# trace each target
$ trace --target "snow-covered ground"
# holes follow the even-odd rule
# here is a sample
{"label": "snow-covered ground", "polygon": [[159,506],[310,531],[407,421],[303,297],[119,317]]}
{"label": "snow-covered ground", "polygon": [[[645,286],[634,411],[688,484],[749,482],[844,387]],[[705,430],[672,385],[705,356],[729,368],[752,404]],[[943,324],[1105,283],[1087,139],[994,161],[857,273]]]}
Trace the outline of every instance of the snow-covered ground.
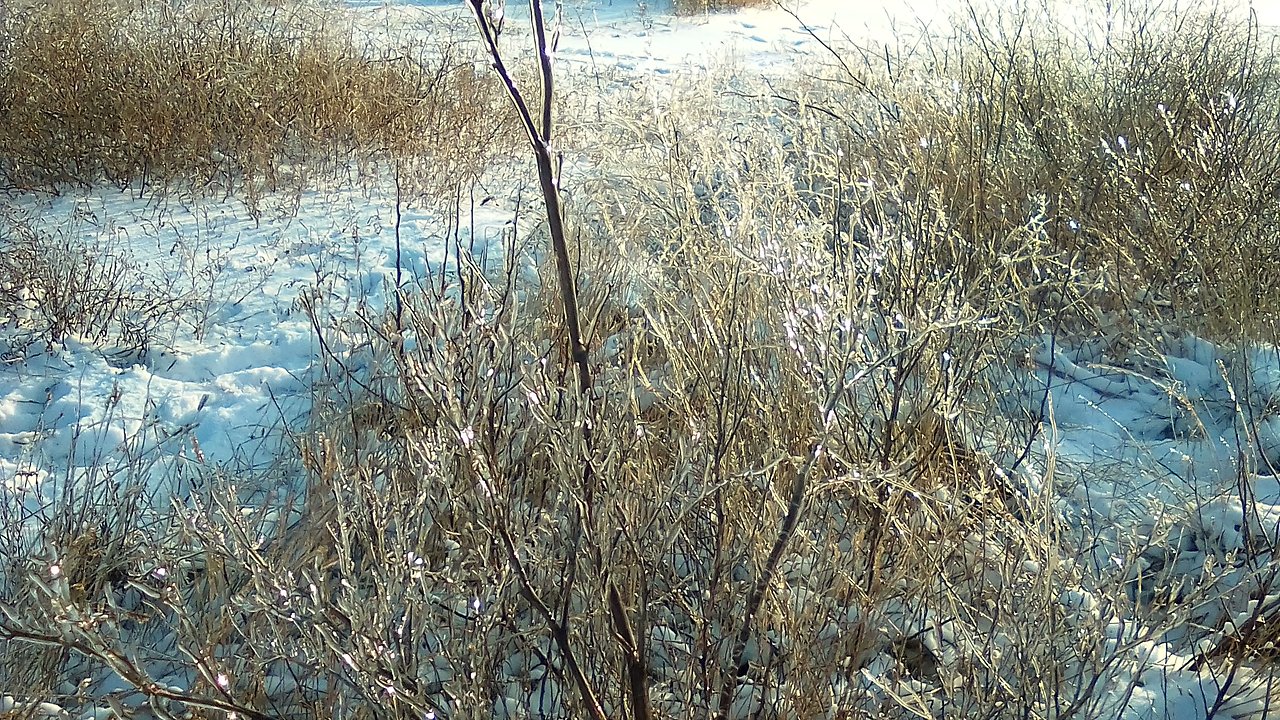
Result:
{"label": "snow-covered ground", "polygon": [[[183,463],[231,464],[248,470],[268,467],[279,452],[280,430],[297,425],[307,413],[319,344],[303,303],[309,300],[336,317],[354,309],[355,298],[381,299],[387,283],[395,281],[392,227],[394,193],[369,196],[358,190],[306,194],[297,215],[255,220],[240,199],[178,201],[106,187],[57,197],[27,196],[14,199],[34,228],[62,234],[84,245],[129,256],[141,274],[176,283],[173,294],[183,300],[184,312],[142,351],[115,358],[116,349],[72,340],[58,347],[16,353],[4,367],[0,473],[26,478],[33,500],[50,496],[29,469],[99,466],[121,451],[157,454],[157,474]],[[422,239],[441,223],[411,210],[403,218],[406,240],[401,260],[410,273],[422,274],[446,260],[444,242]]]}
{"label": "snow-covered ground", "polygon": [[[571,0],[565,3],[558,57],[564,66],[610,66],[659,76],[676,72],[704,69],[730,58],[761,72],[785,66],[799,54],[823,53],[823,43],[834,43],[851,38],[880,46],[884,43],[909,45],[926,32],[948,32],[949,17],[947,0],[922,0],[913,3],[887,0],[853,3],[842,0],[812,0],[784,7],[759,7],[707,16],[675,17],[659,3],[647,3],[642,0]],[[416,3],[359,2],[353,4],[379,21],[374,26],[383,25],[388,17],[408,24],[425,15],[443,17],[468,17],[466,4],[449,0],[430,0]],[[521,2],[508,2],[506,15],[527,22],[529,6]]]}
{"label": "snow-covered ground", "polygon": [[[967,4],[958,0],[797,0],[708,16],[676,17],[669,12],[669,0],[565,0],[559,56],[564,63],[606,64],[660,75],[681,70],[704,68],[729,56],[764,71],[801,53],[822,53],[822,44],[850,40],[875,50],[910,51],[926,36],[950,36],[957,17],[965,15]],[[350,0],[349,4],[384,20],[388,17],[409,20],[423,15],[468,16],[465,3],[453,0],[418,0],[414,2],[385,2],[381,0]],[[1086,0],[1028,0],[1003,7],[1004,12],[1017,13],[1021,6],[1050,8],[1055,19],[1069,18],[1079,32],[1100,32],[1107,26],[1100,13],[1103,3]],[[1280,0],[1246,0],[1223,4],[1219,9],[1242,16],[1252,13],[1261,28],[1273,31],[1280,28]],[[528,18],[528,4],[512,0],[505,3],[507,16]],[[1003,4],[973,3],[977,8],[999,7]],[[1165,8],[1176,15],[1176,4]]]}
{"label": "snow-covered ground", "polygon": [[[324,386],[324,352],[346,353],[341,328],[360,303],[382,303],[396,274],[395,188],[308,190],[298,206],[251,216],[241,201],[168,197],[111,188],[71,190],[59,197],[28,195],[9,199],[34,227],[129,258],[138,273],[172,290],[184,309],[139,353],[72,338],[56,346],[11,347],[0,367],[0,482],[24,504],[22,515],[34,519],[56,502],[66,481],[144,467],[155,494],[182,493],[195,468],[221,466],[267,477],[287,447],[287,430],[303,427],[317,387]],[[1010,416],[1045,413],[1045,427],[1022,469],[1027,478],[1056,477],[1060,515],[1080,532],[1081,559],[1099,575],[1186,577],[1188,582],[1221,590],[1190,613],[1195,623],[1243,622],[1252,607],[1251,564],[1272,562],[1267,548],[1280,539],[1280,355],[1276,347],[1220,348],[1187,335],[1166,340],[1148,357],[1117,358],[1092,344],[1038,345],[1028,371],[1010,377]],[[798,19],[778,8],[753,9],[706,18],[677,19],[632,0],[597,0],[593,5],[572,4],[559,55],[565,67],[605,65],[647,75],[690,72],[730,57],[764,72],[798,53],[820,53],[822,39],[852,36],[882,42],[903,26],[947,27],[946,0],[915,4],[818,0],[801,5]],[[1131,683],[1123,683],[1111,716],[1125,718],[1205,718],[1222,681],[1191,665],[1192,654],[1172,635],[1156,635],[1134,645]],[[404,206],[400,228],[401,266],[409,278],[430,276],[449,263],[452,220]],[[481,207],[474,227],[462,223],[463,238],[482,254],[511,220],[511,205],[501,200]],[[360,9],[378,19],[464,14],[457,2],[388,7],[370,3]],[[1119,645],[1139,636],[1123,617],[1115,617],[1113,640]],[[1280,24],[1280,3],[1256,6],[1262,24]],[[1089,588],[1063,588],[1063,602],[1089,605]],[[1137,565],[1126,560],[1134,548],[1146,548]]]}

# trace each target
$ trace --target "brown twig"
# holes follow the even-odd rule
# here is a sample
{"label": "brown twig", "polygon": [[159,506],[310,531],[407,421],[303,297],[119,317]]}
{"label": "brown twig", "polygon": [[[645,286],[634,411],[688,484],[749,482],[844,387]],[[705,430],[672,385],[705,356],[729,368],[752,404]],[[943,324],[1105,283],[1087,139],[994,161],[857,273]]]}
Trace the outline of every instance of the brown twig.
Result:
{"label": "brown twig", "polygon": [[608,601],[615,632],[624,650],[628,677],[628,689],[631,699],[633,716],[638,720],[650,720],[653,716],[648,696],[647,663],[642,650],[638,644],[632,626],[616,585],[611,582],[608,589]]}
{"label": "brown twig", "polygon": [[519,116],[535,154],[557,272],[560,293],[569,339],[571,358],[577,368],[579,389],[585,394],[591,387],[587,348],[583,342],[576,291],[555,170],[551,152],[553,80],[541,0],[529,0],[539,64],[542,95],[541,124],[536,122],[525,98],[515,83],[503,59],[497,44],[499,26],[484,12],[483,0],[468,0],[497,72]]}
{"label": "brown twig", "polygon": [[506,528],[501,525],[497,530],[508,556],[508,561],[515,572],[523,595],[550,630],[554,641],[564,657],[567,668],[582,695],[589,714],[595,720],[605,720],[606,716],[602,705],[578,661],[571,642],[569,626],[558,621],[552,611],[537,593],[523,563],[519,558],[514,542]]}

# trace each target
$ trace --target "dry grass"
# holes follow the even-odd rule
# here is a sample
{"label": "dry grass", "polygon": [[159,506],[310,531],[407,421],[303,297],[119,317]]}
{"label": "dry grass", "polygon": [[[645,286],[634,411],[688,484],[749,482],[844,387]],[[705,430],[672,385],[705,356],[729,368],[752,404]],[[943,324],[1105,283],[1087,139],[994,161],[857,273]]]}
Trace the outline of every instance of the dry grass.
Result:
{"label": "dry grass", "polygon": [[679,15],[691,15],[738,10],[743,8],[767,6],[773,4],[774,0],[673,0],[674,11]]}
{"label": "dry grass", "polygon": [[[1277,61],[1258,28],[1216,9],[1162,17],[1137,6],[1120,5],[1108,29],[1031,21],[1026,13],[987,17],[971,12],[970,30],[955,43],[930,48],[923,63],[907,63],[890,83],[868,74],[876,100],[893,109],[893,120],[860,125],[857,132],[879,147],[868,175],[891,189],[889,203],[929,202],[945,215],[963,239],[961,252],[993,261],[1028,254],[1026,226],[1036,223],[1039,249],[1081,270],[1088,292],[1077,307],[1092,317],[1094,330],[1131,324],[1125,313],[1138,312],[1146,333],[1166,323],[1230,340],[1244,332],[1267,339],[1275,338],[1280,279],[1268,269],[1277,265],[1275,230],[1280,191],[1280,163],[1272,149],[1280,137]],[[848,118],[851,109],[837,101],[836,110]]]}
{"label": "dry grass", "polygon": [[494,79],[476,73],[465,45],[438,32],[429,44],[376,44],[357,33],[347,12],[323,3],[194,2],[178,6],[165,2],[91,2],[72,0],[38,3],[4,0],[5,47],[0,78],[0,171],[10,184],[25,188],[98,181],[163,184],[182,179],[231,191],[294,187],[316,172],[347,173],[350,165],[379,159],[410,163],[425,185],[428,177],[448,177],[451,183],[480,171],[486,149],[498,149],[512,129]]}
{"label": "dry grass", "polygon": [[[1117,717],[1146,665],[1134,656],[1175,628],[1217,644],[1195,662],[1240,679],[1215,701],[1238,717],[1267,716],[1266,621],[1276,606],[1261,549],[1238,586],[1257,592],[1254,622],[1240,629],[1194,626],[1197,609],[1221,601],[1214,581],[1143,574],[1171,530],[1157,527],[1107,575],[1090,567],[1082,534],[1061,521],[1052,456],[1034,479],[1022,461],[1049,416],[1019,422],[995,416],[1004,378],[1035,338],[1097,332],[1119,353],[1167,325],[1271,338],[1280,281],[1264,272],[1280,186],[1275,161],[1274,61],[1250,30],[1209,14],[1167,36],[1138,21],[1087,56],[1075,37],[975,20],[975,34],[890,63],[845,47],[844,63],[780,89],[740,77],[676,79],[663,95],[622,89],[594,104],[585,124],[610,130],[593,144],[580,126],[570,136],[593,152],[590,177],[570,177],[569,224],[579,250],[580,297],[595,370],[592,395],[575,391],[550,288],[525,284],[520,265],[546,243],[539,231],[510,227],[502,270],[463,266],[418,288],[398,319],[366,314],[328,332],[356,335],[368,358],[326,357],[342,385],[316,403],[313,431],[296,439],[305,486],[295,494],[262,497],[216,477],[187,506],[143,523],[114,552],[113,573],[77,569],[90,593],[47,581],[48,565],[108,567],[80,527],[54,522],[39,540],[7,538],[5,574],[9,595],[37,588],[21,612],[0,619],[9,646],[72,648],[93,688],[119,677],[151,692],[148,702],[222,703],[249,717],[506,717],[508,705],[554,717],[588,716],[592,697],[614,717],[634,696],[622,679],[642,655],[644,688],[659,717]],[[164,697],[126,650],[156,646],[147,662],[187,673],[181,697]],[[21,680],[69,705],[76,696],[25,667]],[[72,671],[48,650],[41,676]],[[382,371],[355,378],[356,363]]]}
{"label": "dry grass", "polygon": [[64,227],[53,233],[37,229],[28,217],[7,208],[0,208],[0,322],[7,328],[0,357],[9,362],[19,358],[33,342],[50,346],[70,340],[103,348],[109,362],[127,368],[144,356],[157,326],[195,317],[202,298],[178,288],[174,281],[146,268],[128,253],[105,239],[85,240],[76,226]]}

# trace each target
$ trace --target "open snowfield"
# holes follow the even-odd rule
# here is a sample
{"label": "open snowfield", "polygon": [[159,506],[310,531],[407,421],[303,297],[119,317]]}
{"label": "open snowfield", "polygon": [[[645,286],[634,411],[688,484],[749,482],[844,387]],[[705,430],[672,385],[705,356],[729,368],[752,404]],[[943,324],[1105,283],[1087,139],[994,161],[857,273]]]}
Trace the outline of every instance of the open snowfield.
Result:
{"label": "open snowfield", "polygon": [[[505,171],[486,177],[478,192],[448,213],[398,198],[392,177],[266,195],[254,212],[240,199],[130,187],[69,187],[58,194],[10,191],[3,212],[74,251],[112,259],[94,271],[167,303],[145,327],[145,342],[113,332],[47,343],[22,329],[39,323],[49,299],[27,291],[24,309],[0,328],[0,474],[3,536],[31,540],[73,500],[125,486],[159,506],[197,507],[210,477],[235,477],[247,505],[301,492],[300,437],[313,430],[313,405],[336,402],[354,377],[371,382],[386,366],[368,340],[364,319],[393,308],[396,288],[441,285],[466,261],[499,273],[505,259],[531,287],[541,265],[536,179]],[[1118,348],[1097,337],[1024,337],[1025,354],[988,379],[999,401],[985,410],[999,427],[1020,429],[1021,446],[987,430],[974,431],[969,449],[993,460],[1026,507],[1048,508],[1056,524],[1042,531],[1077,552],[1067,573],[1079,583],[1056,588],[1065,623],[1097,629],[1098,644],[1058,670],[1090,688],[1091,701],[1059,716],[1133,720],[1279,717],[1268,659],[1224,670],[1205,660],[1243,628],[1280,617],[1273,548],[1280,540],[1280,347],[1257,342],[1214,343],[1170,326],[1143,348]],[[732,67],[736,76],[782,78],[791,64],[853,38],[877,47],[949,32],[954,3],[812,0],[790,12],[770,7],[683,19],[635,0],[598,0],[568,7],[554,70],[574,78],[567,86],[640,87],[659,99],[665,87]],[[904,608],[883,611],[882,646],[862,667],[832,672],[828,717],[874,717],[878,704],[843,704],[841,691],[890,705],[897,649],[915,643],[942,666],[973,651],[969,634],[989,629],[967,617]],[[29,688],[0,686],[0,715],[24,707],[51,717],[230,717],[213,708],[200,715],[164,714],[166,706],[116,669],[86,678],[87,686],[36,697]],[[514,648],[498,672],[509,680],[501,695],[464,710],[465,700],[439,700],[459,717],[568,717],[569,684]],[[389,37],[471,22],[463,3],[376,4],[353,3],[366,33]],[[680,622],[663,617],[641,642],[656,666],[679,665],[690,642]],[[803,716],[746,682],[724,715],[730,718]],[[147,668],[157,684],[185,694],[212,685],[189,667],[157,661]],[[258,658],[269,680],[257,697],[299,686],[287,663]],[[595,178],[591,159],[565,158],[564,192]],[[467,670],[441,658],[420,677],[446,684]],[[939,704],[898,711],[941,717],[954,686],[929,695]],[[1280,26],[1280,2],[1255,7],[1261,26]],[[1101,586],[1130,588],[1128,605],[1099,597]],[[1132,610],[1155,603],[1169,606],[1164,624]],[[529,21],[512,1],[509,33],[525,32]],[[859,608],[824,598],[834,618],[854,617]],[[457,611],[462,620],[482,613],[486,589],[477,586],[473,608]],[[802,581],[784,588],[790,602],[807,603]],[[428,632],[424,647],[443,644],[444,630]],[[1049,569],[1027,565],[1020,572],[1048,577]],[[936,670],[918,682],[945,686]],[[1081,26],[1103,21],[1078,9]],[[1152,594],[1182,587],[1186,599]],[[333,716],[362,717],[350,708],[334,708]],[[693,709],[667,705],[671,718]],[[602,348],[623,342],[605,335]]]}

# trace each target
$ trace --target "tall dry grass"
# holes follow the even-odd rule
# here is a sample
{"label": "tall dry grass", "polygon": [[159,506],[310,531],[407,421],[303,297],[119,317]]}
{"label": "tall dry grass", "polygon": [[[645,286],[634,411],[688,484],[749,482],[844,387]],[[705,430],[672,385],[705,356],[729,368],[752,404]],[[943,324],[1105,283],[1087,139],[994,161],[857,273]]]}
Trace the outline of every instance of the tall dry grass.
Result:
{"label": "tall dry grass", "polygon": [[881,102],[893,107],[893,119],[859,129],[877,148],[870,176],[893,188],[900,201],[927,198],[956,225],[964,240],[961,252],[992,262],[1026,253],[1029,244],[1021,232],[1030,217],[1039,223],[1042,249],[1085,273],[1090,291],[1078,307],[1093,317],[1091,327],[1131,323],[1125,314],[1137,312],[1149,333],[1164,323],[1230,340],[1244,333],[1275,340],[1277,295],[1275,224],[1280,187],[1280,166],[1273,151],[1280,128],[1276,58],[1262,29],[1230,11],[1210,8],[1165,16],[1135,4],[1120,4],[1111,14],[1112,23],[1061,24],[1034,22],[1025,12],[984,15],[972,9],[956,42],[929,48],[927,57],[873,90]]}
{"label": "tall dry grass", "polygon": [[773,0],[672,0],[673,8],[678,15],[690,15],[730,11],[745,8],[769,6]]}
{"label": "tall dry grass", "polygon": [[[1025,460],[1051,418],[1031,388],[1015,400],[1040,414],[1001,417],[1010,369],[1033,361],[1027,345],[1099,334],[1116,358],[1171,325],[1266,338],[1276,285],[1265,269],[1272,205],[1273,59],[1252,29],[1216,15],[1182,17],[1182,36],[1164,36],[1138,11],[1091,56],[1077,51],[1095,38],[973,15],[973,33],[915,55],[889,58],[838,47],[839,62],[778,84],[734,74],[678,78],[663,92],[617,90],[593,103],[566,152],[590,150],[591,172],[565,177],[594,392],[577,392],[552,291],[522,271],[546,242],[538,227],[508,226],[502,268],[484,268],[457,247],[458,269],[423,281],[396,315],[367,313],[320,331],[356,337],[366,356],[326,355],[333,395],[317,397],[313,430],[296,438],[301,489],[262,497],[216,477],[186,506],[135,521],[108,566],[80,526],[51,523],[39,539],[6,536],[4,643],[49,656],[0,669],[68,706],[120,678],[149,704],[236,712],[246,717],[573,717],[635,713],[637,683],[658,717],[1117,717],[1138,691],[1154,644],[1176,634],[1197,649],[1194,665],[1233,682],[1205,705],[1235,717],[1266,717],[1272,702],[1265,628],[1274,605],[1263,546],[1242,563],[1255,614],[1245,630],[1198,625],[1197,607],[1227,602],[1213,580],[1151,573],[1147,556],[1174,541],[1155,530],[1106,574],[1079,560],[1090,548],[1062,516],[1051,454],[1036,473]],[[49,578],[51,564],[75,568],[93,598]],[[74,671],[90,682],[78,695],[58,683]],[[153,675],[155,666],[187,679],[179,691]]]}
{"label": "tall dry grass", "polygon": [[4,51],[0,68],[0,172],[12,187],[42,187],[99,181],[161,185],[178,179],[234,192],[306,185],[308,175],[349,175],[351,167],[379,161],[414,163],[404,174],[436,189],[479,172],[484,149],[497,149],[513,129],[496,81],[475,69],[469,47],[438,32],[429,42],[377,41],[357,29],[350,11],[321,2],[89,2],[76,0],[36,3],[5,0]]}

